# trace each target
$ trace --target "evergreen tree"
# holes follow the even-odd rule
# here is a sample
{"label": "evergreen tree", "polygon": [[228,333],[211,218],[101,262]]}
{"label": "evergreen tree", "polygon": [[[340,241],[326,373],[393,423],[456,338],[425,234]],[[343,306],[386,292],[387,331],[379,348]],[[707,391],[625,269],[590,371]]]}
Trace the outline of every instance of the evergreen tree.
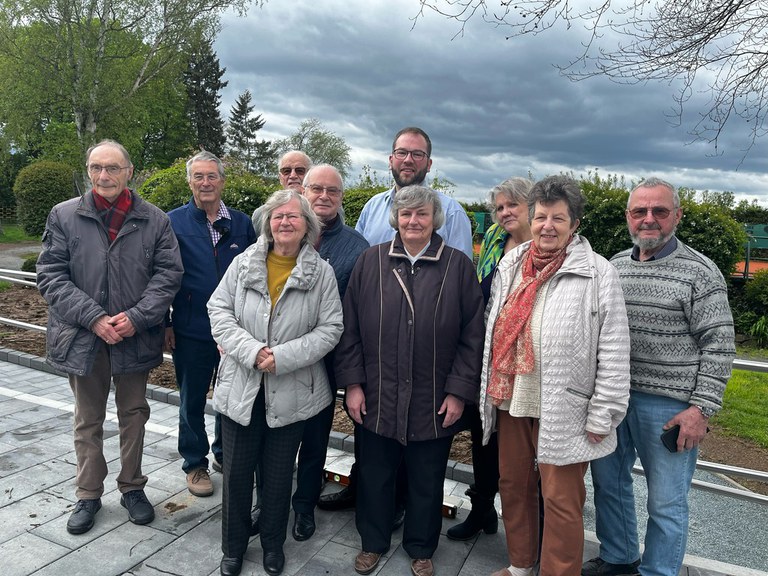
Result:
{"label": "evergreen tree", "polygon": [[252,93],[247,89],[243,94],[239,95],[236,102],[231,109],[227,130],[230,156],[242,162],[246,169],[253,172],[264,173],[276,158],[276,148],[268,141],[257,141],[256,136],[257,132],[265,125],[265,121],[260,114],[253,117],[251,115],[255,107],[252,103]]}
{"label": "evergreen tree", "polygon": [[187,69],[184,74],[184,82],[187,88],[188,100],[188,116],[196,136],[196,147],[206,150],[220,157],[223,156],[226,139],[224,131],[224,124],[219,111],[219,106],[221,101],[220,92],[229,82],[221,80],[227,68],[221,68],[218,58],[213,50],[211,40],[199,36],[191,47]]}

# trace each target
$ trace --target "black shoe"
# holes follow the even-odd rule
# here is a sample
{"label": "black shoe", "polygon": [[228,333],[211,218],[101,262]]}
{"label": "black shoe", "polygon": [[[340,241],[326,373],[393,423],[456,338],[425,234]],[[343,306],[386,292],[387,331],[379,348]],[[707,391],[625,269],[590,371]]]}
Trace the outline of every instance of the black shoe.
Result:
{"label": "black shoe", "polygon": [[404,522],[405,514],[405,510],[403,507],[402,509],[398,508],[395,513],[395,515],[392,526],[392,530],[393,532],[402,526]]}
{"label": "black shoe", "polygon": [[310,538],[314,534],[316,527],[313,514],[296,512],[295,515],[295,520],[292,532],[293,538],[297,541],[304,541]]}
{"label": "black shoe", "polygon": [[150,523],[154,520],[155,514],[153,507],[149,502],[143,490],[134,490],[123,494],[120,501],[121,505],[128,510],[129,518],[134,524],[143,525]]}
{"label": "black shoe", "polygon": [[223,474],[223,463],[218,459],[214,457],[212,462],[211,464],[211,468],[215,471]]}
{"label": "black shoe", "polygon": [[449,539],[460,541],[465,541],[474,538],[481,530],[487,534],[496,534],[498,530],[498,516],[494,507],[482,513],[473,508],[465,521],[448,529],[446,534]]}
{"label": "black shoe", "polygon": [[356,501],[354,489],[347,486],[340,491],[320,496],[317,506],[322,510],[331,511],[338,511],[355,507]]}
{"label": "black shoe", "polygon": [[101,501],[98,499],[79,499],[74,509],[67,522],[66,529],[71,534],[82,534],[87,532],[93,527],[95,514],[101,509]]}
{"label": "black shoe", "polygon": [[271,575],[278,575],[282,573],[284,567],[285,559],[282,549],[277,551],[264,551],[263,560],[263,566],[266,572]]}
{"label": "black shoe", "polygon": [[639,569],[640,561],[639,559],[629,564],[612,564],[605,561],[601,557],[596,557],[585,562],[582,566],[581,572],[582,576],[632,576],[639,575]]}
{"label": "black shoe", "polygon": [[251,536],[255,536],[255,535],[259,534],[260,530],[259,519],[260,521],[260,507],[261,506],[257,505],[253,507],[251,514]]}
{"label": "black shoe", "polygon": [[223,557],[220,564],[220,572],[221,576],[238,576],[240,573],[242,568],[243,558],[241,557]]}

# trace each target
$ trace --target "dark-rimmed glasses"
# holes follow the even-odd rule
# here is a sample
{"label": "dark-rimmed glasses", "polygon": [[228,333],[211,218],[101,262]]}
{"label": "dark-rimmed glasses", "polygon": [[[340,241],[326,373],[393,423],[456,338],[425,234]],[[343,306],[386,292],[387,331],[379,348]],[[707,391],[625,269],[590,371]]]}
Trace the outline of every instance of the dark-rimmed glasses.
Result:
{"label": "dark-rimmed glasses", "polygon": [[131,166],[124,166],[112,165],[104,166],[97,164],[89,164],[87,168],[88,173],[92,175],[98,175],[104,170],[111,176],[115,176],[122,170],[129,168]]}
{"label": "dark-rimmed glasses", "polygon": [[408,150],[399,148],[394,150],[393,150],[392,154],[396,159],[401,160],[405,160],[409,154],[410,154],[414,161],[421,161],[428,157],[427,153],[423,151],[419,150]]}

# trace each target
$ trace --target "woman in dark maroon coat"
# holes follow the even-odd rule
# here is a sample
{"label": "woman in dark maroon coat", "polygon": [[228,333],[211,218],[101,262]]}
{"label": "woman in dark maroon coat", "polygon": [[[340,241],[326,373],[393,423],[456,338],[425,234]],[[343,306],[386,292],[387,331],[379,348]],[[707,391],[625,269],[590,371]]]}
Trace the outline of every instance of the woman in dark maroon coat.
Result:
{"label": "woman in dark maroon coat", "polygon": [[432,575],[431,558],[437,546],[441,525],[442,486],[453,434],[461,430],[464,405],[476,403],[482,356],[484,302],[471,261],[460,251],[448,246],[435,231],[442,225],[443,215],[438,194],[426,187],[410,186],[397,191],[389,221],[399,231],[391,242],[372,247],[360,256],[350,279],[344,302],[344,333],[336,353],[336,373],[338,386],[346,388],[347,406],[353,419],[362,425],[356,519],[363,549],[354,562],[357,573],[367,574],[376,569],[380,556],[389,550],[395,507],[395,477],[401,459],[407,469],[408,485],[403,546],[412,559],[412,572],[417,576]]}

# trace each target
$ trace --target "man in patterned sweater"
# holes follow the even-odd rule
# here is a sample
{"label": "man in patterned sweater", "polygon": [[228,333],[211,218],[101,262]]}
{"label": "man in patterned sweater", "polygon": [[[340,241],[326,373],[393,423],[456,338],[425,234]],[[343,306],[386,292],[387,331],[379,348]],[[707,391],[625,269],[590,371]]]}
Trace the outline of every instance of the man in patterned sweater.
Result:
{"label": "man in patterned sweater", "polygon": [[[611,261],[619,271],[626,303],[631,339],[631,394],[627,416],[618,429],[618,449],[612,454],[591,463],[595,497],[597,535],[600,542],[600,555],[582,565],[582,576],[613,576],[631,574],[676,576],[680,571],[686,547],[688,527],[688,493],[695,467],[699,444],[706,434],[708,419],[719,410],[735,352],[733,322],[723,276],[711,260],[678,240],[674,233],[682,215],[678,193],[672,185],[657,178],[649,178],[631,192],[625,216],[634,247],[615,255]],[[648,489],[647,507],[649,515],[644,554],[640,556],[631,471],[637,455],[643,463]],[[669,450],[661,441],[660,434],[679,426],[679,435]]]}

